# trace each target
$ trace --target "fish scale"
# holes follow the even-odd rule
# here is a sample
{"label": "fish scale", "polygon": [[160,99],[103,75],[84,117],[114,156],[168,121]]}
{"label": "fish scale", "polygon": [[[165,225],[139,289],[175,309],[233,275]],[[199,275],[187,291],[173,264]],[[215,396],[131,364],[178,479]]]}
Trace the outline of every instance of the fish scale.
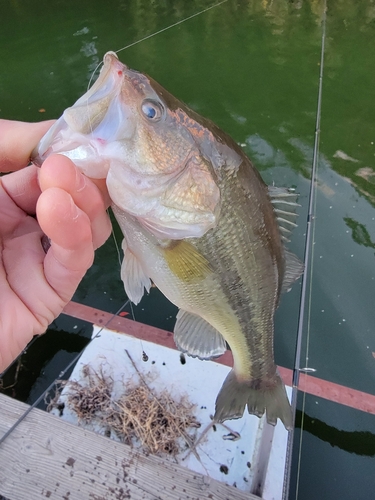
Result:
{"label": "fish scale", "polygon": [[[244,215],[243,209],[237,208],[242,206],[240,198],[246,196],[243,187],[239,185],[238,176],[232,176],[226,182],[232,183],[231,187],[223,186],[221,191],[230,195],[224,195],[223,204],[235,201],[235,205],[232,211],[223,213],[217,228],[211,231],[195,242],[203,255],[212,254],[208,260],[216,262],[218,267],[217,271],[222,277],[224,291],[226,291],[227,298],[238,318],[247,341],[250,361],[252,378],[259,381],[266,373],[275,372],[273,360],[273,323],[272,319],[277,297],[268,293],[261,297],[261,286],[273,290],[278,288],[275,273],[271,273],[271,282],[267,284],[264,279],[271,266],[265,261],[271,257],[264,250],[264,245],[260,244],[259,237],[255,238],[253,233],[254,219],[261,215],[256,202],[249,206],[255,207],[254,213]],[[281,244],[276,247],[280,260],[282,249]],[[249,164],[244,162],[239,169],[251,168]],[[256,258],[255,253],[261,251],[264,259]],[[228,252],[228,245],[232,245],[232,251]],[[216,242],[226,242],[220,245]],[[251,218],[252,224],[248,223]],[[263,270],[261,265],[264,261]],[[263,226],[260,221],[258,225]],[[253,179],[258,182],[258,178]]]}

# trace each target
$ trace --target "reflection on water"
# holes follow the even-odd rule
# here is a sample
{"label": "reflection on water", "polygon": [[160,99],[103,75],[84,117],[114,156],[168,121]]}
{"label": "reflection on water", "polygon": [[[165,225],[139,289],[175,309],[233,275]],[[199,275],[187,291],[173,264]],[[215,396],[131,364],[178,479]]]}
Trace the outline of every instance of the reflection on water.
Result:
{"label": "reflection on water", "polygon": [[[306,413],[303,414],[303,430],[330,444],[350,453],[354,453],[361,456],[375,457],[375,434],[368,431],[347,431],[338,429],[333,426],[329,425],[325,422],[310,416]],[[301,411],[297,411],[296,419],[300,423],[302,419]]]}
{"label": "reflection on water", "polygon": [[346,217],[343,219],[352,232],[352,237],[355,242],[366,247],[375,248],[375,243],[372,242],[370,235],[368,231],[364,225],[350,218]]}
{"label": "reflection on water", "polygon": [[[1,380],[1,392],[17,399],[31,404],[38,398],[54,379],[74,358],[89,342],[89,337],[92,331],[92,325],[89,326],[82,321],[70,320],[70,323],[74,323],[74,334],[65,332],[55,328],[53,323],[44,337],[42,342],[35,341],[28,349],[27,356],[23,356],[19,361],[12,365]],[[39,407],[45,407],[43,401]]]}

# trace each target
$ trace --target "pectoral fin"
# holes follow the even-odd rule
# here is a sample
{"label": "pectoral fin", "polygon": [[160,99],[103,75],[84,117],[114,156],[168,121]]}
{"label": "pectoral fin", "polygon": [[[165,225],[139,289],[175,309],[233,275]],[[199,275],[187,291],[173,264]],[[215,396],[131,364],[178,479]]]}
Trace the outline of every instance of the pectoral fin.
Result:
{"label": "pectoral fin", "polygon": [[223,354],[226,350],[226,343],[222,335],[214,328],[202,318],[194,314],[181,310],[177,313],[177,321],[174,330],[174,338],[177,348],[193,357],[205,360],[215,358]]}
{"label": "pectoral fin", "polygon": [[170,269],[174,275],[184,282],[188,282],[195,279],[203,279],[212,272],[208,261],[192,244],[184,240],[181,240],[176,242],[172,242],[169,246],[163,249],[164,255]]}
{"label": "pectoral fin", "polygon": [[124,252],[124,256],[121,268],[121,276],[127,296],[134,304],[138,304],[143,296],[145,288],[148,293],[151,286],[151,280],[145,273],[139,261],[128,247],[125,238],[122,243],[122,248]]}

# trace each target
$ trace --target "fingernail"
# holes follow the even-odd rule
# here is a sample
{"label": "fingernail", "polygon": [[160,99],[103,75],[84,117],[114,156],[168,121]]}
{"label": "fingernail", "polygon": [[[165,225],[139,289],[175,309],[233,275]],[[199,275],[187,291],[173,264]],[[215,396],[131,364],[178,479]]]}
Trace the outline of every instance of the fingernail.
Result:
{"label": "fingernail", "polygon": [[70,208],[71,206],[70,218],[71,216],[73,220],[75,220],[79,217],[80,213],[80,212],[78,208],[74,202],[73,198],[71,196],[70,198]]}
{"label": "fingernail", "polygon": [[79,192],[83,190],[85,188],[86,184],[86,177],[77,170],[76,171],[76,191]]}

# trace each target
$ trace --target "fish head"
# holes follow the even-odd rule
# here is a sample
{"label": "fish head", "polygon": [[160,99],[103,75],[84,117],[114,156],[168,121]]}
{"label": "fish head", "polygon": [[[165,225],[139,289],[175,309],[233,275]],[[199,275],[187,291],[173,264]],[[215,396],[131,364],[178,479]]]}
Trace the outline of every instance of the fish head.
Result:
{"label": "fish head", "polygon": [[[70,158],[85,175],[94,178],[106,178],[109,194],[114,204],[137,218],[139,222],[158,238],[177,239],[188,237],[200,237],[217,224],[220,208],[220,192],[218,181],[222,165],[228,165],[226,147],[200,118],[150,77],[129,68],[119,60],[115,52],[108,52],[104,57],[102,69],[96,82],[73,106],[68,108],[42,139],[33,158],[34,163],[41,164],[51,153],[60,153]],[[229,147],[231,162],[238,166],[240,162],[235,153]]]}

